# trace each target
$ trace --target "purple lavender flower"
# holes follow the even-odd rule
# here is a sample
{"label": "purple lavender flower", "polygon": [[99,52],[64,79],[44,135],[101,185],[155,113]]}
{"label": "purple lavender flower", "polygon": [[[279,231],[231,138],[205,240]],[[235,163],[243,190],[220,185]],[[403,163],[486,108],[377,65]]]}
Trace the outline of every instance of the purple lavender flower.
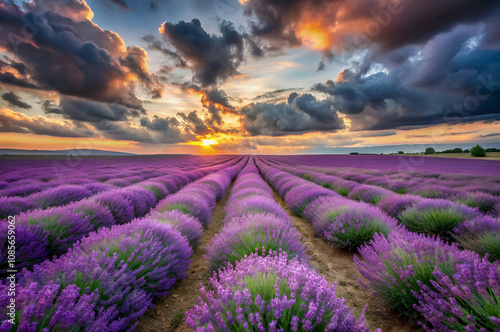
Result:
{"label": "purple lavender flower", "polygon": [[166,187],[164,184],[159,181],[151,180],[147,180],[149,181],[141,182],[136,185],[144,188],[150,191],[154,196],[156,200],[157,201],[158,201],[166,197],[170,192]]}
{"label": "purple lavender flower", "polygon": [[40,226],[43,230],[48,232],[47,240],[48,244],[47,248],[49,256],[62,254],[72,247],[74,243],[81,239],[88,234],[93,231],[93,226],[89,221],[89,216],[81,215],[65,207],[59,207],[47,210],[37,210],[20,214],[16,219],[16,225],[24,225],[34,229],[39,229],[32,226]]}
{"label": "purple lavender flower", "polygon": [[122,178],[116,178],[106,181],[106,185],[107,184],[114,186],[123,188],[124,187],[131,185],[132,183],[130,180]]}
{"label": "purple lavender flower", "polygon": [[32,195],[29,198],[35,206],[45,209],[49,207],[65,205],[72,202],[81,200],[88,197],[92,196],[92,192],[84,187],[77,185],[63,185],[57,187],[48,189]]}
{"label": "purple lavender flower", "polygon": [[256,214],[248,214],[231,220],[231,222],[227,223],[219,233],[213,237],[207,249],[207,253],[204,257],[209,262],[209,266],[212,271],[224,266],[228,263],[233,264],[238,260],[258,250],[259,254],[265,255],[270,251],[276,251],[281,250],[286,253],[290,259],[295,257],[305,261],[309,259],[306,253],[307,248],[301,241],[301,235],[291,223],[288,219],[283,219],[270,214]]}
{"label": "purple lavender flower", "polygon": [[111,212],[107,207],[100,203],[89,199],[90,200],[84,200],[70,204],[66,208],[83,217],[88,216],[90,222],[93,226],[94,231],[104,227],[111,228],[116,222]]}
{"label": "purple lavender flower", "polygon": [[110,229],[102,229],[96,233],[92,233],[79,244],[78,248],[69,253],[76,259],[82,255],[87,256],[96,251],[101,265],[114,262],[116,271],[124,266],[133,273],[136,279],[136,287],[140,287],[153,295],[164,296],[176,280],[186,278],[186,271],[189,267],[192,250],[186,238],[173,226],[147,218],[124,225],[115,226]]}
{"label": "purple lavender flower", "polygon": [[90,183],[83,186],[88,190],[91,191],[93,195],[98,194],[98,193],[114,189],[116,189],[116,187],[112,185],[98,182],[94,182]]}
{"label": "purple lavender flower", "polygon": [[450,239],[450,233],[456,226],[464,221],[478,216],[478,211],[462,204],[440,199],[426,199],[416,203],[399,214],[398,219],[408,230],[420,233],[425,233],[439,236],[445,239]]}
{"label": "purple lavender flower", "polygon": [[96,195],[93,198],[95,201],[100,203],[107,207],[111,212],[115,219],[117,224],[122,224],[126,223],[130,221],[135,218],[134,208],[130,200],[124,197],[120,193],[120,189],[116,189],[118,190],[113,190],[104,192]]}
{"label": "purple lavender flower", "polygon": [[465,192],[457,195],[456,199],[466,205],[473,208],[478,208],[480,212],[486,213],[492,210],[496,204],[500,204],[500,198],[487,193],[479,192]]}
{"label": "purple lavender flower", "polygon": [[309,182],[302,185],[299,185],[289,190],[284,198],[286,205],[295,213],[301,215],[304,208],[312,201],[318,198],[323,196],[334,197],[338,197],[338,194],[330,190]]}
{"label": "purple lavender flower", "polygon": [[6,217],[10,216],[14,216],[19,214],[19,213],[27,211],[34,208],[33,202],[28,198],[22,197],[9,197],[5,196],[0,198],[0,219],[8,218]]}
{"label": "purple lavender flower", "polygon": [[212,211],[211,210],[207,203],[195,196],[181,192],[168,196],[158,204],[154,210],[160,212],[162,212],[174,210],[178,210],[183,213],[190,215],[198,219],[202,225],[208,224],[210,220]]}
{"label": "purple lavender flower", "polygon": [[420,196],[412,195],[404,195],[392,194],[386,196],[381,199],[377,205],[381,210],[385,212],[390,216],[395,217],[399,215],[403,211],[407,208],[411,206],[415,203],[424,199]]}
{"label": "purple lavender flower", "polygon": [[260,196],[253,196],[242,199],[235,203],[226,205],[225,211],[226,213],[225,220],[230,221],[234,218],[241,217],[247,214],[271,214],[283,219],[288,219],[288,215],[280,205],[272,198]]}
{"label": "purple lavender flower", "polygon": [[1,276],[5,277],[6,271],[10,269],[8,265],[7,257],[8,257],[9,246],[15,245],[16,251],[15,257],[16,265],[16,269],[20,270],[24,268],[29,268],[35,264],[39,263],[51,256],[48,251],[49,243],[48,238],[49,232],[40,225],[16,225],[15,234],[15,243],[11,243],[12,239],[8,239],[8,225],[5,221],[0,224],[0,266]]}
{"label": "purple lavender flower", "polygon": [[394,194],[392,192],[386,189],[374,186],[368,185],[360,185],[353,189],[349,194],[347,198],[368,203],[374,205],[375,205],[382,199],[386,196]]}
{"label": "purple lavender flower", "polygon": [[424,183],[424,184],[418,186],[412,189],[409,193],[412,194],[417,195],[428,198],[448,198],[457,193],[457,191],[453,188],[437,184],[428,185]]}
{"label": "purple lavender flower", "polygon": [[457,268],[461,264],[477,257],[475,253],[461,250],[454,244],[448,244],[436,237],[402,230],[396,232],[392,232],[387,236],[376,234],[373,240],[357,249],[363,261],[355,255],[354,260],[357,268],[364,278],[361,282],[365,287],[370,288],[379,296],[385,299],[390,307],[404,315],[409,316],[415,312],[413,305],[419,303],[413,292],[419,293],[423,286],[432,287],[432,281],[436,279],[431,273],[437,268],[441,269],[451,275]]}
{"label": "purple lavender flower", "polygon": [[477,257],[456,266],[452,276],[444,269],[437,266],[433,272],[434,281],[432,281],[432,286],[423,285],[420,292],[413,291],[419,303],[414,305],[414,309],[422,315],[425,321],[421,323],[427,331],[433,329],[446,332],[461,331],[500,331],[500,275],[500,266]]}
{"label": "purple lavender flower", "polygon": [[203,235],[203,230],[202,226],[198,220],[191,216],[183,213],[177,210],[171,210],[173,211],[157,212],[152,212],[149,216],[151,219],[167,224],[173,225],[175,229],[179,230],[181,234],[187,238],[190,244],[193,248],[198,246]]}
{"label": "purple lavender flower", "polygon": [[482,255],[488,255],[488,259],[492,261],[500,261],[500,219],[487,216],[480,216],[464,222],[455,228],[452,235],[455,240],[462,246],[467,249],[472,250]]}
{"label": "purple lavender flower", "polygon": [[238,204],[237,202],[243,199],[254,196],[260,196],[264,197],[273,198],[273,196],[272,191],[270,194],[268,190],[267,190],[255,187],[244,188],[240,189],[236,189],[233,186],[233,190],[227,204],[228,205],[232,204],[234,201],[234,204]]}
{"label": "purple lavender flower", "polygon": [[43,190],[46,186],[46,185],[38,181],[30,180],[29,183],[22,185],[18,183],[14,186],[9,187],[9,188],[2,191],[1,195],[4,196],[27,196],[32,194]]}
{"label": "purple lavender flower", "polygon": [[195,331],[206,331],[253,330],[266,331],[265,325],[269,331],[313,330],[324,331],[369,331],[363,316],[357,320],[343,298],[336,298],[336,284],[330,284],[307,265],[294,260],[289,261],[287,253],[273,253],[263,258],[257,253],[253,253],[236,264],[220,270],[209,281],[212,290],[207,290],[201,283],[199,303],[186,313],[186,324]]}
{"label": "purple lavender flower", "polygon": [[365,203],[352,201],[347,199],[335,197],[320,197],[309,204],[304,210],[303,214],[305,218],[311,221],[316,234],[323,237],[336,246],[343,248],[354,249],[371,240],[376,233],[388,235],[391,231],[399,230],[396,220],[388,216],[379,209]]}
{"label": "purple lavender flower", "polygon": [[118,192],[121,196],[129,200],[133,206],[134,210],[135,217],[141,217],[148,213],[151,209],[157,202],[156,198],[151,191],[147,189],[140,186],[135,185],[123,189]]}

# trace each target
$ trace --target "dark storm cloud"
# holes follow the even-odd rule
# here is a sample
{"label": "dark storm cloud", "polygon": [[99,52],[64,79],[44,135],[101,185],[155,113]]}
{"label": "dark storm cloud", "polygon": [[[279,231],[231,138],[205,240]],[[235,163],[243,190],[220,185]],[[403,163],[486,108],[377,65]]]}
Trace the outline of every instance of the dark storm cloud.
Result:
{"label": "dark storm cloud", "polygon": [[490,134],[480,135],[480,137],[486,137],[484,138],[489,137],[495,137],[500,136],[500,133],[492,133]]}
{"label": "dark storm cloud", "polygon": [[198,19],[194,19],[190,22],[181,21],[176,24],[166,22],[160,27],[160,31],[165,37],[176,49],[179,53],[187,62],[191,68],[194,74],[193,78],[195,82],[205,86],[213,85],[223,82],[230,77],[238,74],[238,68],[243,60],[244,54],[244,36],[239,33],[230,22],[222,21],[219,26],[220,34],[216,35],[211,35],[206,32]]}
{"label": "dark storm cloud", "polygon": [[255,103],[244,106],[241,110],[241,121],[245,130],[253,136],[261,135],[278,136],[298,134],[310,131],[333,131],[344,128],[343,121],[339,118],[337,113],[333,108],[332,99],[318,100],[313,96],[309,94],[298,95],[296,92],[289,95],[288,101],[277,104],[263,103]]}
{"label": "dark storm cloud", "polygon": [[204,122],[198,115],[196,111],[192,111],[186,115],[185,113],[177,113],[177,116],[182,119],[185,123],[186,126],[194,133],[201,136],[210,134],[211,132],[207,125]]}
{"label": "dark storm cloud", "polygon": [[145,65],[147,57],[146,52],[137,47],[127,49],[120,36],[113,32],[103,30],[88,20],[92,13],[85,3],[83,7],[71,7],[71,4],[80,2],[72,0],[68,6],[55,4],[46,8],[40,1],[24,4],[26,12],[5,1],[0,1],[0,27],[3,32],[0,36],[0,46],[24,65],[25,70],[17,70],[18,76],[4,71],[0,77],[2,82],[23,87],[34,87],[38,89],[56,91],[62,94],[105,102],[120,103],[130,108],[142,109],[141,101],[135,96],[135,81],[139,80],[154,95],[160,94],[160,87],[153,83]]}
{"label": "dark storm cloud", "polygon": [[195,135],[191,133],[182,131],[178,125],[178,121],[174,118],[162,118],[155,115],[152,119],[148,118],[142,118],[140,122],[141,128],[132,127],[128,122],[119,122],[103,121],[92,124],[104,137],[115,140],[126,140],[144,143],[161,144],[171,144],[190,141],[189,140],[195,139]]}
{"label": "dark storm cloud", "polygon": [[[352,130],[377,130],[416,126],[425,126],[442,123],[458,123],[500,118],[500,50],[483,49],[481,42],[482,30],[477,26],[459,26],[448,32],[438,35],[427,43],[422,48],[400,49],[384,55],[378,54],[368,56],[358,69],[341,73],[335,82],[331,81],[313,86],[313,90],[322,92],[333,98],[333,104],[338,111],[347,115],[352,121]],[[378,67],[384,68],[375,73],[370,73]],[[400,55],[405,53],[406,60],[401,60]]]}
{"label": "dark storm cloud", "polygon": [[160,52],[173,60],[176,67],[183,68],[187,67],[187,62],[177,53],[171,50],[170,50],[163,45],[161,41],[157,40],[153,35],[147,35],[143,37],[143,40],[147,42],[148,44],[148,49],[155,50]]}
{"label": "dark storm cloud", "polygon": [[111,121],[125,121],[132,117],[137,117],[145,114],[145,112],[130,108],[120,104],[96,102],[79,98],[67,97],[63,97],[58,105],[46,100],[42,105],[42,110],[47,114],[55,114],[62,115],[64,118],[72,120],[88,122]]}
{"label": "dark storm cloud", "polygon": [[15,106],[26,109],[32,108],[32,106],[24,102],[19,95],[11,91],[3,94],[0,96],[12,106]]}
{"label": "dark storm cloud", "polygon": [[116,5],[117,5],[122,8],[125,9],[129,9],[129,7],[127,3],[123,0],[111,0],[109,1]]}
{"label": "dark storm cloud", "polygon": [[[266,39],[278,46],[300,46],[306,39],[322,37],[322,44],[317,46],[325,50],[340,49],[350,50],[368,47],[372,42],[376,42],[386,50],[391,50],[410,44],[425,42],[439,33],[447,31],[461,23],[473,23],[483,20],[491,29],[486,30],[487,35],[486,39],[500,41],[498,31],[493,25],[498,26],[498,19],[490,19],[496,16],[500,7],[500,2],[493,0],[444,0],[440,1],[430,0],[413,1],[409,0],[380,2],[381,1],[347,0],[293,0],[285,1],[263,0],[249,0],[245,5],[245,13],[250,19],[250,25],[253,35]],[[334,21],[336,29],[331,29]]]}

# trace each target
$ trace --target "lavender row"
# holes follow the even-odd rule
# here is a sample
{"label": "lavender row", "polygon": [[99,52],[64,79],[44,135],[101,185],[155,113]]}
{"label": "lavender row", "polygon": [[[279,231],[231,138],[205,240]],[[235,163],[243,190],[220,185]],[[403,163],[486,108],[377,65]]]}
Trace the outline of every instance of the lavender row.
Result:
{"label": "lavender row", "polygon": [[[170,175],[143,182],[141,186],[136,185],[122,189],[111,190],[94,196],[89,199],[67,205],[46,210],[37,210],[21,214],[16,217],[16,263],[18,269],[31,267],[53,256],[58,256],[66,252],[76,242],[91,232],[103,227],[110,227],[115,224],[124,224],[135,218],[144,216],[159,201],[169,194],[175,192],[185,185],[221,168],[229,167],[236,162],[232,161],[215,168],[208,168],[195,171]],[[1,261],[0,268],[3,274],[7,267],[8,242],[6,236],[7,223],[1,223],[0,226],[3,230],[0,234]]]}
{"label": "lavender row", "polygon": [[343,299],[336,297],[336,285],[329,285],[327,281],[316,273],[307,263],[306,247],[301,243],[299,234],[282,208],[274,201],[273,194],[268,185],[262,180],[252,159],[237,178],[226,207],[226,222],[220,233],[214,237],[209,246],[205,257],[213,269],[219,268],[210,280],[211,290],[207,290],[201,283],[199,304],[186,313],[188,327],[198,331],[368,331],[363,317],[357,320]]}
{"label": "lavender row", "polygon": [[[383,188],[401,194],[408,194],[415,195],[427,198],[441,198],[461,202],[471,207],[477,207],[484,212],[489,212],[500,213],[500,177],[494,177],[477,176],[463,175],[442,175],[438,173],[424,174],[413,172],[395,173],[375,172],[370,170],[356,169],[323,169],[315,167],[300,167],[307,170],[315,171],[329,175],[333,175],[341,179],[352,181],[366,185],[372,185]],[[382,188],[380,191],[385,192]]]}
{"label": "lavender row", "polygon": [[353,201],[345,198],[330,190],[309,181],[267,165],[260,161],[258,165],[266,179],[278,192],[284,199],[288,207],[294,212],[310,221],[316,235],[324,238],[332,244],[341,248],[355,249],[372,239],[376,233],[387,234],[400,228],[394,218],[390,217],[377,208],[366,203]]}
{"label": "lavender row", "polygon": [[[91,234],[73,247],[68,253],[53,261],[46,261],[34,268],[33,272],[23,271],[16,289],[18,293],[17,302],[23,309],[15,313],[18,324],[12,326],[2,317],[2,330],[19,331],[51,329],[51,330],[106,331],[130,331],[135,328],[137,321],[151,306],[154,298],[165,296],[176,281],[185,278],[192,253],[192,246],[197,245],[202,232],[202,225],[195,216],[174,209],[162,212],[154,211],[145,218],[121,225],[114,225],[111,229],[105,228]],[[241,161],[235,165],[229,165],[219,172],[205,176],[182,189],[199,190],[211,197],[220,197],[220,190],[225,190],[229,184],[225,179],[234,177],[243,165]],[[6,305],[7,297],[3,293],[0,297],[0,304]],[[226,188],[221,188],[213,184],[222,184]],[[183,196],[180,192],[170,196]]]}
{"label": "lavender row", "polygon": [[[362,285],[371,290],[377,295],[385,299],[392,309],[407,317],[417,318],[424,329],[431,331],[500,331],[500,266],[485,259],[471,251],[459,249],[457,245],[447,243],[437,237],[425,234],[418,234],[396,226],[392,220],[393,229],[389,232],[377,231],[370,234],[371,240],[357,248],[361,258],[354,256],[357,268],[363,276]],[[349,237],[353,241],[359,239],[359,235],[366,232],[361,226],[353,231],[351,223],[366,224],[359,223],[356,213],[343,215],[348,207],[337,210],[345,198],[325,195],[307,203],[301,214],[317,225],[323,222],[339,225],[341,244]],[[297,178],[269,166],[263,166],[262,170],[270,182],[276,184],[282,191],[288,204],[296,202],[296,197],[288,194],[291,190],[285,188],[293,183],[292,187],[301,188],[303,192],[322,189],[321,187]],[[364,214],[368,215],[373,207],[366,204]],[[322,235],[329,240],[329,231],[323,231]],[[354,221],[345,223],[349,218]],[[338,243],[339,237],[333,242]]]}
{"label": "lavender row", "polygon": [[[157,177],[166,174],[167,164],[169,173],[172,169],[179,170],[194,169],[200,167],[208,167],[220,163],[221,158],[213,158],[207,162],[202,163],[198,162],[169,164],[168,159],[164,159],[164,164],[160,167],[154,168],[144,160],[139,161],[133,159],[124,166],[123,164],[113,167],[107,164],[99,166],[91,162],[88,168],[83,165],[59,169],[53,167],[47,162],[34,168],[32,164],[16,165],[16,168],[6,173],[0,181],[0,196],[26,196],[43,190],[52,188],[63,185],[70,185],[95,186],[95,185],[124,187],[144,180],[147,178]],[[114,159],[108,158],[107,160],[112,164]],[[119,167],[120,171],[115,171]]]}
{"label": "lavender row", "polygon": [[[345,190],[350,190],[346,198],[373,204],[392,217],[396,217],[399,223],[403,225],[410,231],[440,236],[443,240],[456,241],[464,248],[476,251],[480,254],[488,256],[491,261],[500,260],[500,221],[496,215],[484,215],[479,208],[471,208],[462,203],[441,199],[428,199],[412,195],[401,195],[374,186],[364,185],[320,173],[305,171],[299,168],[281,167],[281,169],[306,178],[325,187],[336,191],[340,194],[345,195]],[[320,220],[323,216],[316,214],[309,215],[310,219]],[[360,206],[359,210],[370,211],[370,209]],[[323,235],[324,230],[320,228],[318,232]],[[323,204],[328,205],[328,199]],[[313,206],[310,211],[316,211]]]}

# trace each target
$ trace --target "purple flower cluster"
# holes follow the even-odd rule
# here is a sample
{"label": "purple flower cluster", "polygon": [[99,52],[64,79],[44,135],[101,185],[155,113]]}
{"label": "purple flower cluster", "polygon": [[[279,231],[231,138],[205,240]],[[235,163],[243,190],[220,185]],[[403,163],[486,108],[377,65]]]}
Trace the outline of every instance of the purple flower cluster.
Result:
{"label": "purple flower cluster", "polygon": [[419,303],[414,305],[414,309],[422,315],[425,321],[420,323],[426,331],[433,331],[437,330],[445,332],[461,331],[465,332],[472,331],[500,331],[500,266],[477,257],[457,266],[452,276],[448,275],[446,270],[436,267],[432,273],[435,280],[431,280],[431,286],[422,285],[420,292],[413,292]]}
{"label": "purple flower cluster", "polygon": [[408,316],[414,313],[413,305],[419,303],[414,293],[419,293],[423,286],[433,287],[431,281],[435,279],[432,273],[437,267],[451,276],[459,265],[478,257],[474,252],[460,250],[455,244],[448,244],[436,237],[401,230],[397,232],[391,232],[387,237],[382,235],[375,235],[373,240],[358,249],[361,259],[355,255],[354,260],[357,268],[365,279],[359,281],[366,287],[373,290],[375,294],[385,299],[390,307],[397,311]]}
{"label": "purple flower cluster", "polygon": [[179,230],[182,235],[186,237],[189,242],[190,246],[194,248],[198,246],[203,235],[203,230],[202,226],[198,220],[194,217],[183,213],[177,210],[171,210],[173,211],[159,212],[155,211],[151,213],[148,217],[152,219],[163,223],[172,225],[175,229]]}
{"label": "purple flower cluster", "polygon": [[200,293],[199,304],[186,313],[186,324],[195,331],[350,331],[369,331],[363,316],[357,320],[347,305],[344,299],[336,297],[336,284],[331,285],[306,264],[301,263],[296,260],[289,261],[287,253],[280,252],[279,254],[273,253],[264,257],[254,253],[231,266],[219,270],[209,282],[212,290],[208,290],[200,283]]}
{"label": "purple flower cluster", "polygon": [[492,261],[500,261],[500,219],[488,216],[480,216],[464,222],[463,222],[453,230],[453,238],[464,248],[475,251],[481,255],[488,255],[488,259]]}
{"label": "purple flower cluster", "polygon": [[[18,312],[19,325],[27,329],[40,330],[47,328],[98,330],[126,330],[134,328],[134,323],[152,304],[152,296],[164,296],[175,281],[185,277],[192,251],[186,238],[171,225],[149,219],[145,219],[122,225],[117,225],[110,229],[102,229],[86,238],[60,258],[53,261],[46,260],[31,272],[24,270],[19,277],[20,283],[15,287],[18,294],[15,301],[23,310]],[[0,302],[5,301],[6,293],[0,295]]]}
{"label": "purple flower cluster", "polygon": [[257,250],[264,255],[271,251],[275,251],[282,250],[291,259],[295,257],[304,261],[308,261],[307,248],[301,241],[301,235],[288,219],[284,219],[271,214],[257,213],[248,214],[248,213],[238,218],[236,217],[226,224],[220,232],[213,237],[207,249],[207,254],[203,257],[209,262],[209,266],[212,271],[225,266],[229,263],[232,264]]}
{"label": "purple flower cluster", "polygon": [[415,203],[424,199],[420,196],[410,195],[405,195],[391,194],[393,195],[388,195],[384,197],[379,201],[377,205],[382,211],[386,212],[389,216],[396,217],[402,212]]}
{"label": "purple flower cluster", "polygon": [[465,221],[476,217],[480,214],[478,211],[462,204],[440,199],[424,199],[415,203],[410,207],[401,212],[397,217],[402,224],[409,230],[414,232],[438,235],[445,239],[450,239],[450,233],[456,226]]}
{"label": "purple flower cluster", "polygon": [[319,197],[304,208],[303,216],[310,221],[316,234],[323,237],[332,244],[341,248],[354,249],[371,240],[375,234],[379,234],[386,235],[393,231],[400,230],[396,220],[384,213],[378,208],[362,202],[357,202],[339,197]]}

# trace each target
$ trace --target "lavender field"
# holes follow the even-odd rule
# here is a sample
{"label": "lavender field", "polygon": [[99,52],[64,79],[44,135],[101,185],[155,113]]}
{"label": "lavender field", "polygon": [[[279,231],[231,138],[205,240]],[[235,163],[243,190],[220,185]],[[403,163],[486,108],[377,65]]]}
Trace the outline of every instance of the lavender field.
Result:
{"label": "lavender field", "polygon": [[423,162],[388,156],[171,156],[83,158],[75,166],[63,159],[37,158],[4,158],[0,172],[1,322],[0,331],[382,331],[500,331],[500,163],[495,161],[460,160],[451,164],[445,158],[427,159]]}

